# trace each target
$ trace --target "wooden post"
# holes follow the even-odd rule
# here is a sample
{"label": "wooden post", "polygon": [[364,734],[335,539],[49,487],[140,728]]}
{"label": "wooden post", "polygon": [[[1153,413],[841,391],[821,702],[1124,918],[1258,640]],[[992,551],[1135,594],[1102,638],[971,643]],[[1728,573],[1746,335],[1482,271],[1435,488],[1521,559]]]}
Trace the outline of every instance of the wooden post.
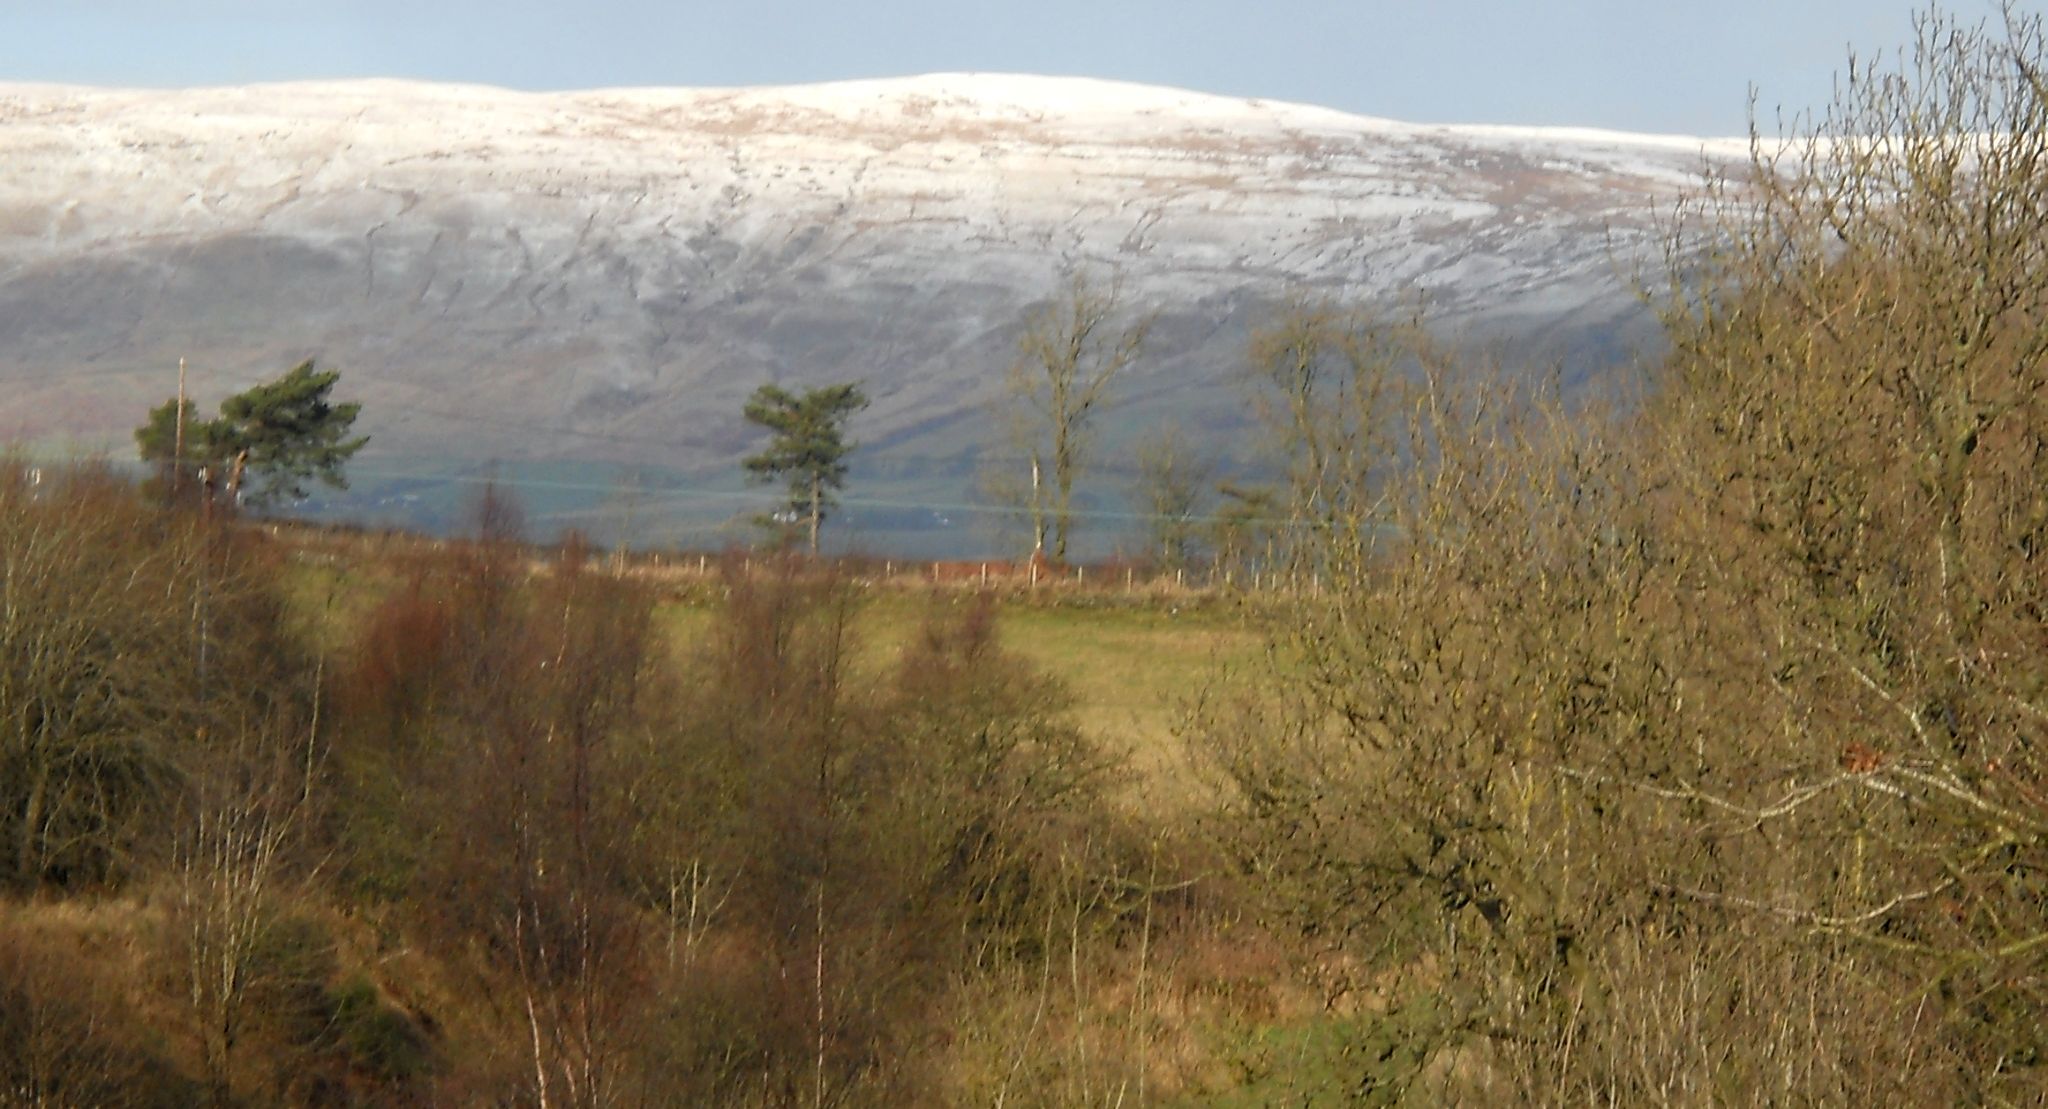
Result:
{"label": "wooden post", "polygon": [[1034,558],[1042,556],[1044,549],[1046,533],[1043,503],[1041,496],[1041,469],[1038,448],[1033,446],[1031,456],[1032,489],[1031,504],[1034,534]]}

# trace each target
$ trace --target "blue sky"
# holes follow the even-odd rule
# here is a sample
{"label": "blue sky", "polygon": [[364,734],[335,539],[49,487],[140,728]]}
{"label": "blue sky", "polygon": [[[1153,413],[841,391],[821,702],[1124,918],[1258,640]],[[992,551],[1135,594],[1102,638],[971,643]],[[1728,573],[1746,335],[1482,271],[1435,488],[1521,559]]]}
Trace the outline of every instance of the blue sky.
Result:
{"label": "blue sky", "polygon": [[[1911,35],[1914,0],[1492,0],[579,0],[56,0],[0,0],[0,79],[173,87],[306,78],[393,76],[545,89],[638,85],[773,84],[967,69],[1096,76],[1311,103],[1414,121],[1532,123],[1720,134],[1744,130],[1749,86],[1757,86],[1761,113],[1820,104],[1852,45],[1866,53],[1901,46]],[[1989,0],[1953,0],[1950,9],[1971,20],[1996,14]],[[2026,0],[2020,9],[2039,12],[2048,0]]]}

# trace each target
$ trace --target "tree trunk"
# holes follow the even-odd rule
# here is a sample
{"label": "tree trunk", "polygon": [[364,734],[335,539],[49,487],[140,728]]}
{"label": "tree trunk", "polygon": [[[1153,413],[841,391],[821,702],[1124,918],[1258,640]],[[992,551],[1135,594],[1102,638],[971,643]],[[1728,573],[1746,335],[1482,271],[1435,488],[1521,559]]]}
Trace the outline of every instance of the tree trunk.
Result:
{"label": "tree trunk", "polygon": [[820,529],[822,513],[822,479],[814,474],[811,481],[811,499],[809,518],[809,540],[811,553],[814,557],[818,555],[820,547]]}
{"label": "tree trunk", "polygon": [[1053,473],[1055,496],[1053,517],[1054,533],[1053,561],[1065,564],[1069,530],[1070,494],[1073,477],[1073,458],[1069,442],[1075,414],[1069,406],[1066,387],[1055,388],[1055,410],[1053,416]]}
{"label": "tree trunk", "polygon": [[33,784],[26,802],[16,848],[16,878],[27,886],[33,886],[40,882],[42,860],[38,851],[40,826],[44,819],[44,808],[49,776],[48,764],[43,758],[37,758]]}
{"label": "tree trunk", "polygon": [[1066,563],[1070,524],[1071,492],[1074,476],[1074,458],[1069,448],[1067,435],[1063,427],[1057,432],[1054,456],[1055,501],[1054,520],[1054,561],[1062,564]]}

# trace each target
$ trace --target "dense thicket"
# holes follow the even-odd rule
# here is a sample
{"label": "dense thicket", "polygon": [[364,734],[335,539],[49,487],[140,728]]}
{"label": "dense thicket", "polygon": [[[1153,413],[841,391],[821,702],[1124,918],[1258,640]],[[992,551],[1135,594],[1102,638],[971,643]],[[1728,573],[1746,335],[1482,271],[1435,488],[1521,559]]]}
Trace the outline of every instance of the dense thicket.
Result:
{"label": "dense thicket", "polygon": [[1232,801],[1240,857],[1274,879],[1273,903],[1328,949],[1338,988],[1379,985],[1404,1043],[1360,1071],[1375,1095],[1569,1102],[2020,1103],[2048,1096],[2048,839],[2048,571],[2048,114],[2040,24],[2015,19],[2003,38],[1932,20],[1897,68],[1857,68],[1812,135],[1759,143],[1754,174],[1719,185],[1692,214],[1711,249],[1687,256],[1666,316],[1673,350],[1642,410],[1606,419],[1541,397],[1515,404],[1417,342],[1361,358],[1399,332],[1305,313],[1274,334],[1290,401],[1321,387],[1333,401],[1282,406],[1294,451],[1297,557],[1336,587],[1289,619],[1269,695],[1212,711],[1205,734]]}
{"label": "dense thicket", "polygon": [[27,466],[0,465],[0,722],[0,884],[18,888],[87,886],[122,875],[150,845],[136,842],[136,831],[188,793],[193,775],[226,752],[251,743],[285,742],[296,729],[312,684],[295,674],[270,562],[235,534],[147,508],[125,484],[94,468],[57,472],[32,482]]}
{"label": "dense thicket", "polygon": [[[979,955],[1013,950],[1051,885],[1040,871],[1085,851],[1083,832],[1103,833],[1106,761],[1060,717],[1057,695],[994,648],[985,611],[942,616],[907,651],[893,681],[854,681],[852,591],[784,564],[764,578],[733,574],[716,627],[676,659],[652,636],[646,592],[585,568],[573,552],[528,591],[502,573],[517,549],[485,543],[402,587],[371,620],[345,714],[375,724],[351,769],[353,805],[341,834],[388,842],[359,878],[433,910],[447,941],[510,973],[491,980],[511,1025],[492,1039],[506,1088],[546,1084],[558,1100],[636,1098],[828,1103],[922,1090],[917,1048],[931,999]],[[387,811],[410,827],[378,828]],[[375,801],[417,789],[418,801]]]}
{"label": "dense thicket", "polygon": [[942,1014],[992,976],[1050,963],[1049,918],[1105,935],[1133,926],[1102,889],[1136,868],[1141,838],[1107,800],[1117,766],[1067,720],[1064,693],[997,646],[989,601],[943,596],[914,640],[893,655],[856,652],[857,589],[796,559],[729,574],[707,625],[679,638],[664,628],[653,589],[594,569],[574,542],[537,565],[511,505],[493,494],[479,505],[476,539],[345,568],[285,564],[282,549],[226,517],[165,510],[92,470],[39,481],[12,465],[0,490],[0,702],[9,729],[0,748],[1,877],[23,900],[0,903],[0,1103],[864,1104],[947,1101],[1005,1077],[941,1067],[931,1050],[954,1032]]}

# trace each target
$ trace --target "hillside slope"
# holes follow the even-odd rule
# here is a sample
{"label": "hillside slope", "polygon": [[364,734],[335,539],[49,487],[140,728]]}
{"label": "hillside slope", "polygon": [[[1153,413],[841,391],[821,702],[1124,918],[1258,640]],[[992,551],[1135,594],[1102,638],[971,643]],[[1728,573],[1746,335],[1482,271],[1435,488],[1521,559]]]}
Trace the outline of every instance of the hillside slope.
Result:
{"label": "hillside slope", "polygon": [[1228,438],[1242,423],[1236,372],[1247,321],[1298,287],[1375,300],[1420,291],[1446,326],[1596,363],[1645,333],[1625,273],[1654,241],[1653,219],[1709,160],[1738,156],[1740,143],[1579,131],[1409,125],[1300,106],[1078,79],[944,75],[788,88],[533,93],[384,81],[143,92],[0,84],[0,434],[49,446],[124,444],[144,405],[170,393],[178,357],[189,357],[202,404],[310,355],[342,369],[376,443],[360,464],[356,509],[432,522],[445,476],[524,475],[567,520],[630,470],[677,527],[732,512],[733,457],[750,443],[739,402],[757,383],[866,379],[876,402],[859,425],[871,534],[959,527],[944,510],[971,500],[970,472],[1021,315],[1073,266],[1119,276],[1137,306],[1160,314],[1150,355],[1128,382],[1114,432],[1173,417]]}

